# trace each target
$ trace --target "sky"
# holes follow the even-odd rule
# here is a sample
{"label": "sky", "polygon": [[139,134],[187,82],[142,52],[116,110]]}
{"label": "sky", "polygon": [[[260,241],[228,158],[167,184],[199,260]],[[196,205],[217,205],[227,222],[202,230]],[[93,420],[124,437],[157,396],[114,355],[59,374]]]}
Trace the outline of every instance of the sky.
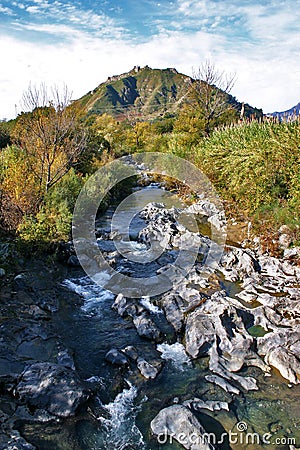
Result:
{"label": "sky", "polygon": [[262,109],[265,113],[289,109],[300,101],[300,0],[228,0],[76,0],[0,0],[0,119],[11,119],[21,112],[21,97],[30,85],[38,86],[43,83],[50,87],[66,85],[75,100],[93,89],[109,77],[129,71],[136,65],[157,68],[173,67],[183,74],[190,75],[206,60],[211,61],[217,69],[236,76],[236,81],[231,93],[240,101]]}

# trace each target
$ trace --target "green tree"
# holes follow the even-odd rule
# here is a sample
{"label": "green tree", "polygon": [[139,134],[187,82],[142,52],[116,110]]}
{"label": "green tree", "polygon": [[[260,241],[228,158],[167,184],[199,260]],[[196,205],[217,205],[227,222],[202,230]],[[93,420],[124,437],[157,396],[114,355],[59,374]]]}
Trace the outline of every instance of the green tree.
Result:
{"label": "green tree", "polygon": [[4,121],[0,122],[0,149],[5,148],[6,146],[11,144],[11,134],[10,127],[8,123]]}

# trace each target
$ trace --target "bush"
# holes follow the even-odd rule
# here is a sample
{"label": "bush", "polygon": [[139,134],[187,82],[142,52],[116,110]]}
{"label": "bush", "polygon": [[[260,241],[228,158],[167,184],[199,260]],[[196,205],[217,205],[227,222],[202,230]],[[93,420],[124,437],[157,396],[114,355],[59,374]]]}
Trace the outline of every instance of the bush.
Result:
{"label": "bush", "polygon": [[62,240],[66,240],[70,238],[72,217],[73,211],[77,197],[83,185],[83,181],[81,177],[75,174],[73,168],[46,196],[44,202],[36,215],[25,215],[21,223],[18,228],[18,233],[21,239],[25,241],[41,241],[46,242]]}
{"label": "bush", "polygon": [[300,135],[300,122],[288,123],[264,123],[252,122],[252,123],[216,131],[210,137],[203,140],[195,149],[195,161],[209,177],[223,198],[232,202],[248,214],[253,214],[264,205],[280,204],[292,209],[299,208],[300,204],[299,187],[300,155],[299,149]]}

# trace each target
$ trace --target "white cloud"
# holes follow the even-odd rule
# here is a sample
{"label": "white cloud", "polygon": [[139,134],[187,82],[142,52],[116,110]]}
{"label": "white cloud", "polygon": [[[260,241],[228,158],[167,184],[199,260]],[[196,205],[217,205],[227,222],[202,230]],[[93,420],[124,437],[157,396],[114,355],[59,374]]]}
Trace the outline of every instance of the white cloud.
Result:
{"label": "white cloud", "polygon": [[4,6],[0,4],[0,13],[3,13],[7,15],[12,16],[14,15],[13,11],[9,8],[8,7],[4,7]]}
{"label": "white cloud", "polygon": [[26,11],[32,14],[36,14],[41,12],[39,7],[37,6],[28,6],[26,9]]}
{"label": "white cloud", "polygon": [[[181,8],[181,22],[173,15],[169,27],[161,17],[155,22],[160,32],[152,37],[143,37],[139,42],[129,39],[126,30],[114,21],[103,14],[88,10],[82,11],[70,3],[63,4],[57,1],[50,4],[47,0],[34,0],[35,5],[52,16],[59,14],[60,22],[40,21],[38,25],[34,23],[14,22],[14,27],[22,32],[20,38],[4,35],[0,36],[0,48],[2,60],[6,62],[1,68],[0,82],[1,91],[0,117],[15,117],[15,106],[30,83],[37,84],[44,82],[49,85],[65,83],[73,93],[73,97],[77,98],[94,88],[109,76],[130,70],[135,65],[147,65],[159,68],[174,67],[181,72],[191,75],[193,67],[197,67],[206,59],[212,59],[218,68],[237,73],[237,80],[232,93],[241,101],[247,102],[254,106],[263,108],[265,112],[288,109],[300,101],[300,73],[299,48],[300,44],[297,23],[298,10],[294,13],[288,9],[275,11],[262,5],[255,11],[255,5],[244,7],[241,1],[233,0],[229,6],[222,2],[217,12],[215,1],[177,0]],[[224,33],[226,19],[231,23],[237,20],[239,27],[243,24],[246,32],[251,34],[252,40],[241,37],[237,40],[233,34]],[[42,36],[37,42],[25,42],[26,31]],[[199,27],[191,31],[183,31],[187,25],[186,21]],[[205,12],[201,18],[201,27],[196,16],[200,11]],[[216,24],[213,32],[210,26]]]}
{"label": "white cloud", "polygon": [[[73,3],[55,1],[51,3],[46,0],[33,0],[36,5],[26,5],[26,11],[33,15],[39,15],[39,31],[42,31],[41,25],[42,26],[41,20],[45,21],[44,25],[48,26],[49,23],[54,24],[70,24],[78,30],[85,30],[97,36],[101,36],[106,35],[111,37],[118,38],[125,33],[125,29],[118,23],[110,17],[100,12],[98,14],[92,10],[80,8],[76,7]],[[18,25],[20,29],[23,25],[24,29],[34,29],[35,23],[24,23],[24,21],[19,21]],[[51,33],[53,34],[54,27]]]}
{"label": "white cloud", "polygon": [[13,2],[12,5],[22,10],[24,10],[26,8],[24,4],[22,3]]}

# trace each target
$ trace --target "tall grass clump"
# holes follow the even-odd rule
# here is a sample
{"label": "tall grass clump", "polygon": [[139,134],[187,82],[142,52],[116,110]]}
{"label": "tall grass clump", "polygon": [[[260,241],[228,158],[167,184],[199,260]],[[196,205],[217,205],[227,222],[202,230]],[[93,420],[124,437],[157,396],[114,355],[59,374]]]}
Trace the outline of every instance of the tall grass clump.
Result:
{"label": "tall grass clump", "polygon": [[254,122],[216,130],[209,138],[203,139],[194,150],[194,161],[206,174],[214,184],[223,199],[227,201],[233,210],[253,219],[259,224],[270,224],[276,227],[284,224],[299,225],[300,195],[300,121],[290,123]]}

